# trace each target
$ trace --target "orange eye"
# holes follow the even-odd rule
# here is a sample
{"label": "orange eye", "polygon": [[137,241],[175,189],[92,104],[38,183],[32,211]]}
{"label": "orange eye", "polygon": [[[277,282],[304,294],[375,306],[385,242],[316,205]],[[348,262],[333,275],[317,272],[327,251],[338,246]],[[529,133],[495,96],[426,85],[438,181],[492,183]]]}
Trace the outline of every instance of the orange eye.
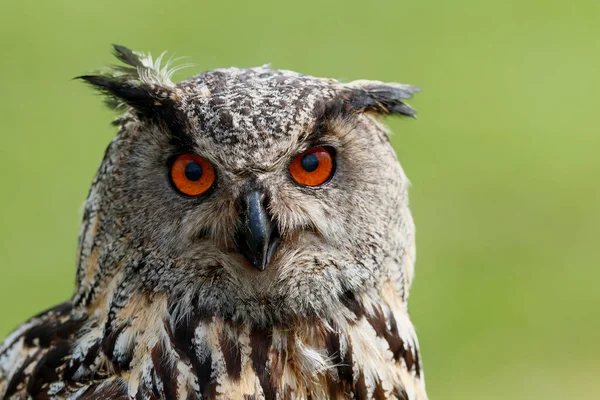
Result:
{"label": "orange eye", "polygon": [[183,194],[190,196],[197,196],[206,192],[212,185],[215,179],[215,172],[211,163],[202,157],[192,154],[184,154],[177,157],[171,168],[170,176],[173,183],[177,190]]}
{"label": "orange eye", "polygon": [[294,159],[289,168],[292,176],[297,182],[303,185],[313,187],[321,185],[328,181],[332,175],[334,167],[333,159],[331,153],[323,146],[310,149],[300,154]]}

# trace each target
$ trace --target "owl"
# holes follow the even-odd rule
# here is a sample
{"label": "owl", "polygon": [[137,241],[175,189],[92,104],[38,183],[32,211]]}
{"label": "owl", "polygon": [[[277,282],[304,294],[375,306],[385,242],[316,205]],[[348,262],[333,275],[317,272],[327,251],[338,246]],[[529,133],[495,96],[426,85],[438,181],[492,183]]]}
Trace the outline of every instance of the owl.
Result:
{"label": "owl", "polygon": [[75,292],[71,299],[28,320],[6,339],[0,349],[0,398],[5,399],[380,399],[427,400],[418,341],[406,307],[415,261],[414,227],[407,200],[408,183],[380,119],[385,115],[414,116],[414,110],[404,101],[419,89],[409,85],[362,80],[347,83],[266,67],[215,69],[175,84],[170,80],[175,69],[147,55],[115,45],[115,55],[123,64],[81,79],[101,91],[121,116],[114,122],[119,132],[109,145],[85,203],[79,238]]}

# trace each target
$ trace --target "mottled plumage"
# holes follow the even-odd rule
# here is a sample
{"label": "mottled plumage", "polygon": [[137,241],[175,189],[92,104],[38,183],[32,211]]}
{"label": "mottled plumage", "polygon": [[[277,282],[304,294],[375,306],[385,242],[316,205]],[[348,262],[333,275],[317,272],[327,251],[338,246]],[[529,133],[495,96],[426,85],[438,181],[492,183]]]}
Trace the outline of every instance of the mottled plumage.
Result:
{"label": "mottled plumage", "polygon": [[[0,394],[1,398],[138,399],[426,399],[417,339],[406,308],[414,261],[414,227],[408,207],[406,179],[377,115],[395,114],[413,116],[413,110],[402,101],[418,89],[408,85],[370,81],[339,82],[266,67],[211,70],[174,85],[169,70],[145,56],[115,45],[116,56],[127,65],[100,74],[80,77],[107,94],[111,104],[125,113],[115,122],[120,132],[110,144],[87,198],[80,234],[76,291],[71,300],[31,319],[7,338],[0,350]],[[191,198],[178,194],[168,176],[173,157],[183,153],[198,154],[211,162],[216,172],[215,184],[203,195]],[[296,155],[316,146],[331,148],[336,171],[327,183],[317,188],[301,186],[290,177],[289,166]],[[248,193],[260,193],[259,207],[267,216],[273,245],[263,266],[250,261],[239,239],[248,233]]]}

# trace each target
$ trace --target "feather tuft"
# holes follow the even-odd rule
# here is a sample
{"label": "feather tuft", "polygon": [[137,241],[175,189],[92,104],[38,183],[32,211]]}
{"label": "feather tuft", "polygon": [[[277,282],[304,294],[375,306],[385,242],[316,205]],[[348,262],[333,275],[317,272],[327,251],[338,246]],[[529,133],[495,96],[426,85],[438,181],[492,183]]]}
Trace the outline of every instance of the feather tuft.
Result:
{"label": "feather tuft", "polygon": [[80,76],[75,79],[80,79],[93,86],[101,92],[107,95],[107,103],[111,108],[119,110],[126,106],[145,112],[152,112],[161,107],[172,103],[175,98],[176,87],[172,80],[172,76],[178,71],[189,66],[190,64],[174,65],[180,58],[175,59],[171,58],[163,64],[166,52],[162,53],[155,59],[149,54],[134,51],[120,45],[113,45],[115,57],[126,65],[113,65],[97,74]]}
{"label": "feather tuft", "polygon": [[357,111],[362,112],[374,112],[385,115],[401,115],[416,118],[416,112],[411,106],[403,101],[412,97],[414,93],[422,91],[421,89],[415,86],[397,83],[386,83],[378,81],[362,80],[357,80],[344,85],[348,92],[346,93],[350,106]]}

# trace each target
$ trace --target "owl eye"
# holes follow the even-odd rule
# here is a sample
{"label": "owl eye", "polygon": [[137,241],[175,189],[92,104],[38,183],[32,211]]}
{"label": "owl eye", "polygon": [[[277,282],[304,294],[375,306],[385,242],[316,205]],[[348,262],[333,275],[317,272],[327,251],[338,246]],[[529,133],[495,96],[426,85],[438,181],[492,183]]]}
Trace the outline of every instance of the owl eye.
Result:
{"label": "owl eye", "polygon": [[197,196],[203,194],[213,185],[215,178],[215,172],[211,163],[204,158],[193,154],[185,154],[177,156],[171,167],[170,176],[172,182],[176,189],[181,193],[188,196]]}
{"label": "owl eye", "polygon": [[297,182],[305,186],[314,187],[324,184],[332,177],[334,170],[334,163],[332,155],[333,150],[329,150],[326,147],[320,146],[308,150],[300,154],[294,159],[289,168],[292,176]]}

